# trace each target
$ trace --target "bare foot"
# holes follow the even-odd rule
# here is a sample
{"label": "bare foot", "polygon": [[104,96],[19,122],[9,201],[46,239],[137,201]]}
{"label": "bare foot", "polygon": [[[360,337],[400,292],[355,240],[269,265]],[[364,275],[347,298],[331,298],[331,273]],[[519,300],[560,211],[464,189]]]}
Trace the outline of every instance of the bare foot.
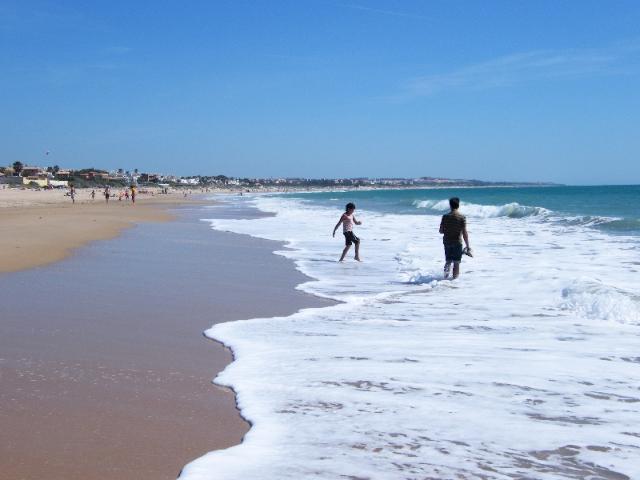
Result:
{"label": "bare foot", "polygon": [[363,262],[362,261],[359,257],[356,257],[355,260],[359,262]]}

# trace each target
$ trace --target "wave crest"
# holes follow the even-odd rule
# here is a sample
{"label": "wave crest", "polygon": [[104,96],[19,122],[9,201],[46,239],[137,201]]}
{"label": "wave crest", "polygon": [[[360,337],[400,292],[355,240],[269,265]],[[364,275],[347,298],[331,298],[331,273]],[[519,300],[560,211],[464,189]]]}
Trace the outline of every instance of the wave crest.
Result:
{"label": "wave crest", "polygon": [[[497,206],[493,205],[482,205],[462,202],[461,209],[465,215],[472,217],[487,218],[498,217],[521,218],[549,214],[548,210],[542,207],[521,205],[516,202]],[[450,209],[448,200],[423,200],[414,202],[414,207],[440,212],[445,212]]]}
{"label": "wave crest", "polygon": [[613,286],[607,285],[599,281],[590,279],[577,279],[562,290],[563,303],[560,308],[573,311],[586,318],[597,319],[627,324],[640,325],[640,297],[631,293]]}

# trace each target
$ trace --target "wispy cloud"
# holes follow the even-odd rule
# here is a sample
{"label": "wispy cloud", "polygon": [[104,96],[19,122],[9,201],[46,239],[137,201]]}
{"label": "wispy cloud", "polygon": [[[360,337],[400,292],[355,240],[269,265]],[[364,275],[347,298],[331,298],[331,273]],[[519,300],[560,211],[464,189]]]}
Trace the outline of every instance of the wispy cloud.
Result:
{"label": "wispy cloud", "polygon": [[445,73],[436,73],[412,78],[404,83],[400,97],[409,98],[432,95],[449,90],[480,90],[517,85],[523,83],[544,80],[577,78],[607,74],[617,74],[630,71],[630,66],[637,66],[640,54],[640,41],[630,41],[605,48],[593,49],[540,50],[516,53],[465,66]]}
{"label": "wispy cloud", "polygon": [[398,17],[410,18],[415,19],[428,19],[428,17],[422,15],[392,10],[379,9],[357,4],[341,4],[342,7],[353,9],[376,14]]}

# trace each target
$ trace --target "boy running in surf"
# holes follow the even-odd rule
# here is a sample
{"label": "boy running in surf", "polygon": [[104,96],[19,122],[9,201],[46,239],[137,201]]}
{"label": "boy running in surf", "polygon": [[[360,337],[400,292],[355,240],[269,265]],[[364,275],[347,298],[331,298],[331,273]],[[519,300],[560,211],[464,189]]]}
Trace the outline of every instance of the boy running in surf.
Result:
{"label": "boy running in surf", "polygon": [[346,255],[352,244],[355,244],[355,261],[361,261],[359,254],[360,239],[353,233],[353,225],[361,225],[362,222],[359,221],[355,218],[354,213],[356,208],[354,204],[350,202],[346,206],[346,210],[340,218],[333,231],[333,238],[336,232],[341,223],[343,226],[343,232],[345,239],[345,247],[339,261],[343,262]]}
{"label": "boy running in surf", "polygon": [[453,263],[453,280],[459,276],[459,267],[463,251],[461,236],[466,244],[466,254],[471,256],[471,250],[469,244],[468,234],[466,228],[466,217],[458,212],[460,201],[458,197],[454,197],[449,200],[451,211],[443,216],[440,224],[439,233],[443,235],[443,239],[445,254],[444,279],[447,279],[450,274],[451,263]]}

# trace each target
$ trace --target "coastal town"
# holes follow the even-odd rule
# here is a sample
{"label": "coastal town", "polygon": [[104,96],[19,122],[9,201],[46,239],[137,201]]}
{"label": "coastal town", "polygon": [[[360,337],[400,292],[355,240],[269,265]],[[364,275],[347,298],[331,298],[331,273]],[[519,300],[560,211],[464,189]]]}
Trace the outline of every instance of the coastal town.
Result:
{"label": "coastal town", "polygon": [[416,178],[277,178],[245,178],[222,175],[203,175],[181,176],[122,169],[108,170],[93,168],[84,168],[80,169],[62,168],[56,165],[46,167],[29,165],[17,161],[10,165],[0,168],[0,185],[22,188],[46,189],[87,188],[142,186],[166,188],[209,188],[225,190],[250,189],[250,190],[300,188],[394,188],[445,187],[516,186],[533,186],[550,185],[546,183],[493,182],[471,179],[454,179],[425,176]]}

